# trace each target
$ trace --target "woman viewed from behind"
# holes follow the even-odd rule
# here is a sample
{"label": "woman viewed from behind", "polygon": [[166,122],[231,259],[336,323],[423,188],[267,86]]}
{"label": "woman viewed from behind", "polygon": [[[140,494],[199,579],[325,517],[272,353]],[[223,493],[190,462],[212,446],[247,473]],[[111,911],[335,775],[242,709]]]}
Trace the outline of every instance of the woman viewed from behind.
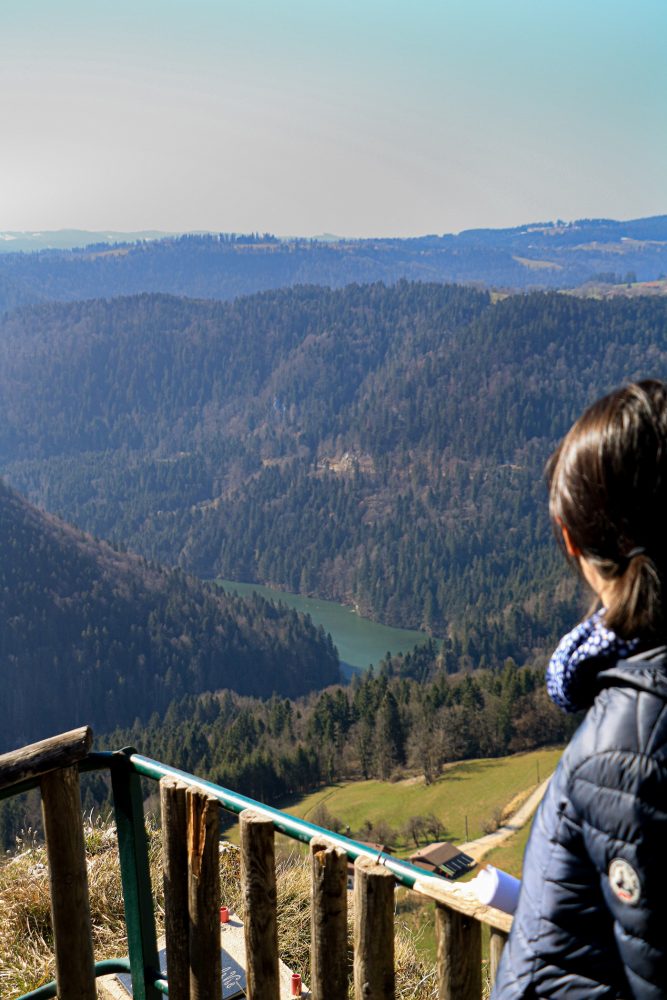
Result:
{"label": "woman viewed from behind", "polygon": [[667,431],[667,387],[659,381],[644,381],[615,391],[591,406],[571,428],[549,463],[550,515],[567,553],[598,597],[598,611],[561,640],[547,670],[547,688],[552,699],[566,711],[587,710],[587,715],[566,750],[535,819],[525,856],[521,895],[492,996],[496,1000],[511,998],[667,998],[667,646]]}

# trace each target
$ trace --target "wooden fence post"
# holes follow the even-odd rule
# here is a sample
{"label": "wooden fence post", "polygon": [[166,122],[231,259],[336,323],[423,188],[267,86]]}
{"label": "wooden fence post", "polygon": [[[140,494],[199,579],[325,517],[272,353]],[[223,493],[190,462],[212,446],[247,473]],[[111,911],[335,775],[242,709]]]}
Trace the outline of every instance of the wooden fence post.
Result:
{"label": "wooden fence post", "polygon": [[440,1000],[481,1000],[481,925],[475,918],[458,912],[438,903],[436,909],[437,964]]}
{"label": "wooden fence post", "polygon": [[167,973],[170,1000],[190,1000],[188,875],[186,796],[187,786],[173,779],[162,778],[160,783],[163,853],[163,873],[165,904],[165,934],[167,958]]}
{"label": "wooden fence post", "polygon": [[508,935],[507,933],[491,928],[489,947],[489,974],[490,982],[492,986],[495,982],[498,967],[503,949],[507,941]]}
{"label": "wooden fence post", "polygon": [[312,871],[311,937],[311,993],[313,1000],[347,1000],[347,857],[346,852],[314,837],[310,842]]}
{"label": "wooden fence post", "polygon": [[388,869],[362,856],[355,861],[354,888],[354,978],[355,1000],[393,1000],[395,993],[394,946],[394,877]]}
{"label": "wooden fence post", "polygon": [[244,901],[244,930],[246,950],[246,963],[247,995],[250,1000],[279,1000],[279,967],[277,933],[277,922],[274,833],[272,821],[256,814],[249,810],[244,810],[240,815],[241,853],[241,876]]}
{"label": "wooden fence post", "polygon": [[186,794],[188,845],[188,893],[190,972],[190,1000],[218,1000],[222,997],[219,912],[220,907],[219,856],[219,804],[216,798],[189,787]]}
{"label": "wooden fence post", "polygon": [[59,1000],[97,1000],[92,939],[92,934],[78,768],[74,765],[49,772],[41,777],[42,810],[48,857],[57,985]]}

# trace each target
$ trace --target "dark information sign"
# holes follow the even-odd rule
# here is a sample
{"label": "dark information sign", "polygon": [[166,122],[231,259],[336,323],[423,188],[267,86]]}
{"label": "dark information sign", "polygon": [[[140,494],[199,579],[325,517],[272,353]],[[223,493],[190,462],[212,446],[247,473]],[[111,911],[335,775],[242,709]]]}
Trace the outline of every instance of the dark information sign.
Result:
{"label": "dark information sign", "polygon": [[[223,1000],[232,1000],[236,998],[245,996],[246,979],[245,970],[227,953],[221,948],[222,986],[222,992]],[[129,996],[133,996],[130,973],[117,974],[117,978],[124,988]],[[160,970],[165,978],[167,969],[166,954],[166,949],[161,949],[159,953]]]}

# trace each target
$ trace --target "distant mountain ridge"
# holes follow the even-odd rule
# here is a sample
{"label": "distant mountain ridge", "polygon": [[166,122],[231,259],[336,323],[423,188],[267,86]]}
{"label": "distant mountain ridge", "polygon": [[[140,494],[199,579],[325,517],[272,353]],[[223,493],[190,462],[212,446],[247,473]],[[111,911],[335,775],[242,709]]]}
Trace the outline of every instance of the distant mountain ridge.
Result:
{"label": "distant mountain ridge", "polygon": [[577,286],[601,273],[633,276],[638,280],[654,280],[667,274],[667,215],[623,222],[612,220],[582,220],[572,223],[538,223],[502,230],[481,229],[464,231],[457,235],[331,241],[292,239],[284,241],[270,235],[195,234],[111,245],[102,243],[80,249],[46,250],[35,253],[0,253],[0,312],[44,301],[68,301],[151,292],[224,300],[265,290],[310,283],[338,288],[350,283],[393,282],[402,279],[447,283],[470,283],[499,288],[565,288]]}
{"label": "distant mountain ridge", "polygon": [[185,694],[230,688],[238,692],[266,697],[273,693],[294,696],[339,680],[338,658],[329,638],[296,612],[278,610],[257,597],[246,601],[113,548],[34,508],[0,481],[0,671],[4,709],[0,751],[86,722],[102,729],[146,719]]}
{"label": "distant mountain ridge", "polygon": [[149,230],[128,232],[104,230],[98,231],[75,229],[60,229],[56,230],[28,231],[8,230],[0,231],[0,253],[20,253],[50,250],[64,250],[100,244],[132,243],[145,240],[162,239],[180,234],[172,231]]}

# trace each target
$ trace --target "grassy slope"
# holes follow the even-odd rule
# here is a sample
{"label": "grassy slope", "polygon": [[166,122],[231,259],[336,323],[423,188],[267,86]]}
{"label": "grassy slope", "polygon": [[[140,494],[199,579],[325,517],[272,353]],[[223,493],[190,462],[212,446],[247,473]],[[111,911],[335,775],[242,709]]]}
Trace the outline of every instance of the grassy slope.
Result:
{"label": "grassy slope", "polygon": [[[425,962],[435,963],[437,948],[434,925],[433,904],[425,902],[413,894],[400,890],[397,896],[397,923],[406,927],[414,936],[418,951]],[[523,855],[532,823],[530,822],[500,847],[490,852],[484,860],[520,878],[521,876]],[[556,757],[544,759],[545,751],[539,751],[516,758],[506,758],[503,763],[510,765],[521,760],[530,761],[536,779],[536,760],[540,760],[540,777],[542,778],[552,771],[562,751],[550,751]],[[483,959],[488,961],[488,930],[483,926]],[[505,788],[513,778],[515,770],[510,766],[500,784]],[[466,784],[469,789],[476,779],[472,776]]]}
{"label": "grassy slope", "polygon": [[[446,826],[448,839],[461,842],[465,839],[465,818],[467,814],[469,839],[475,839],[484,833],[483,826],[508,805],[512,811],[537,784],[538,774],[541,781],[552,773],[562,754],[562,748],[541,750],[504,758],[467,761],[447,766],[442,778],[427,787],[421,779],[407,779],[394,783],[375,781],[348,782],[326,787],[298,800],[283,803],[279,807],[301,818],[311,818],[319,803],[324,803],[329,811],[351,827],[354,835],[366,819],[373,821],[383,819],[395,828],[402,826],[410,816],[434,812]],[[405,890],[398,890],[396,897],[396,925],[412,934],[419,958],[429,966],[435,963],[437,949],[434,924],[434,904]],[[485,859],[520,878],[524,848],[530,827],[530,823],[499,848],[489,853]],[[278,837],[280,847],[286,855],[294,850],[294,842]],[[415,845],[411,842],[398,847],[396,854],[406,856],[413,852]],[[488,931],[483,927],[483,959],[488,960]],[[236,842],[238,828],[235,822],[226,832],[227,838]]]}
{"label": "grassy slope", "polygon": [[[562,753],[560,749],[545,749],[504,758],[467,761],[448,766],[442,776],[428,787],[420,779],[407,779],[394,783],[375,781],[348,782],[324,788],[298,801],[285,804],[281,807],[298,817],[309,818],[320,803],[325,803],[330,813],[339,818],[354,831],[358,831],[366,819],[374,822],[383,819],[396,829],[402,827],[411,816],[434,813],[446,827],[448,839],[461,842],[466,839],[464,819],[467,815],[469,839],[475,839],[484,833],[483,827],[518,794],[536,785],[538,773],[541,780],[552,773]],[[414,845],[408,844],[398,849],[399,854],[411,853]]]}
{"label": "grassy slope", "polygon": [[511,837],[500,847],[490,852],[483,860],[519,878],[521,877],[523,856],[526,844],[532,823],[528,823],[524,828]]}

